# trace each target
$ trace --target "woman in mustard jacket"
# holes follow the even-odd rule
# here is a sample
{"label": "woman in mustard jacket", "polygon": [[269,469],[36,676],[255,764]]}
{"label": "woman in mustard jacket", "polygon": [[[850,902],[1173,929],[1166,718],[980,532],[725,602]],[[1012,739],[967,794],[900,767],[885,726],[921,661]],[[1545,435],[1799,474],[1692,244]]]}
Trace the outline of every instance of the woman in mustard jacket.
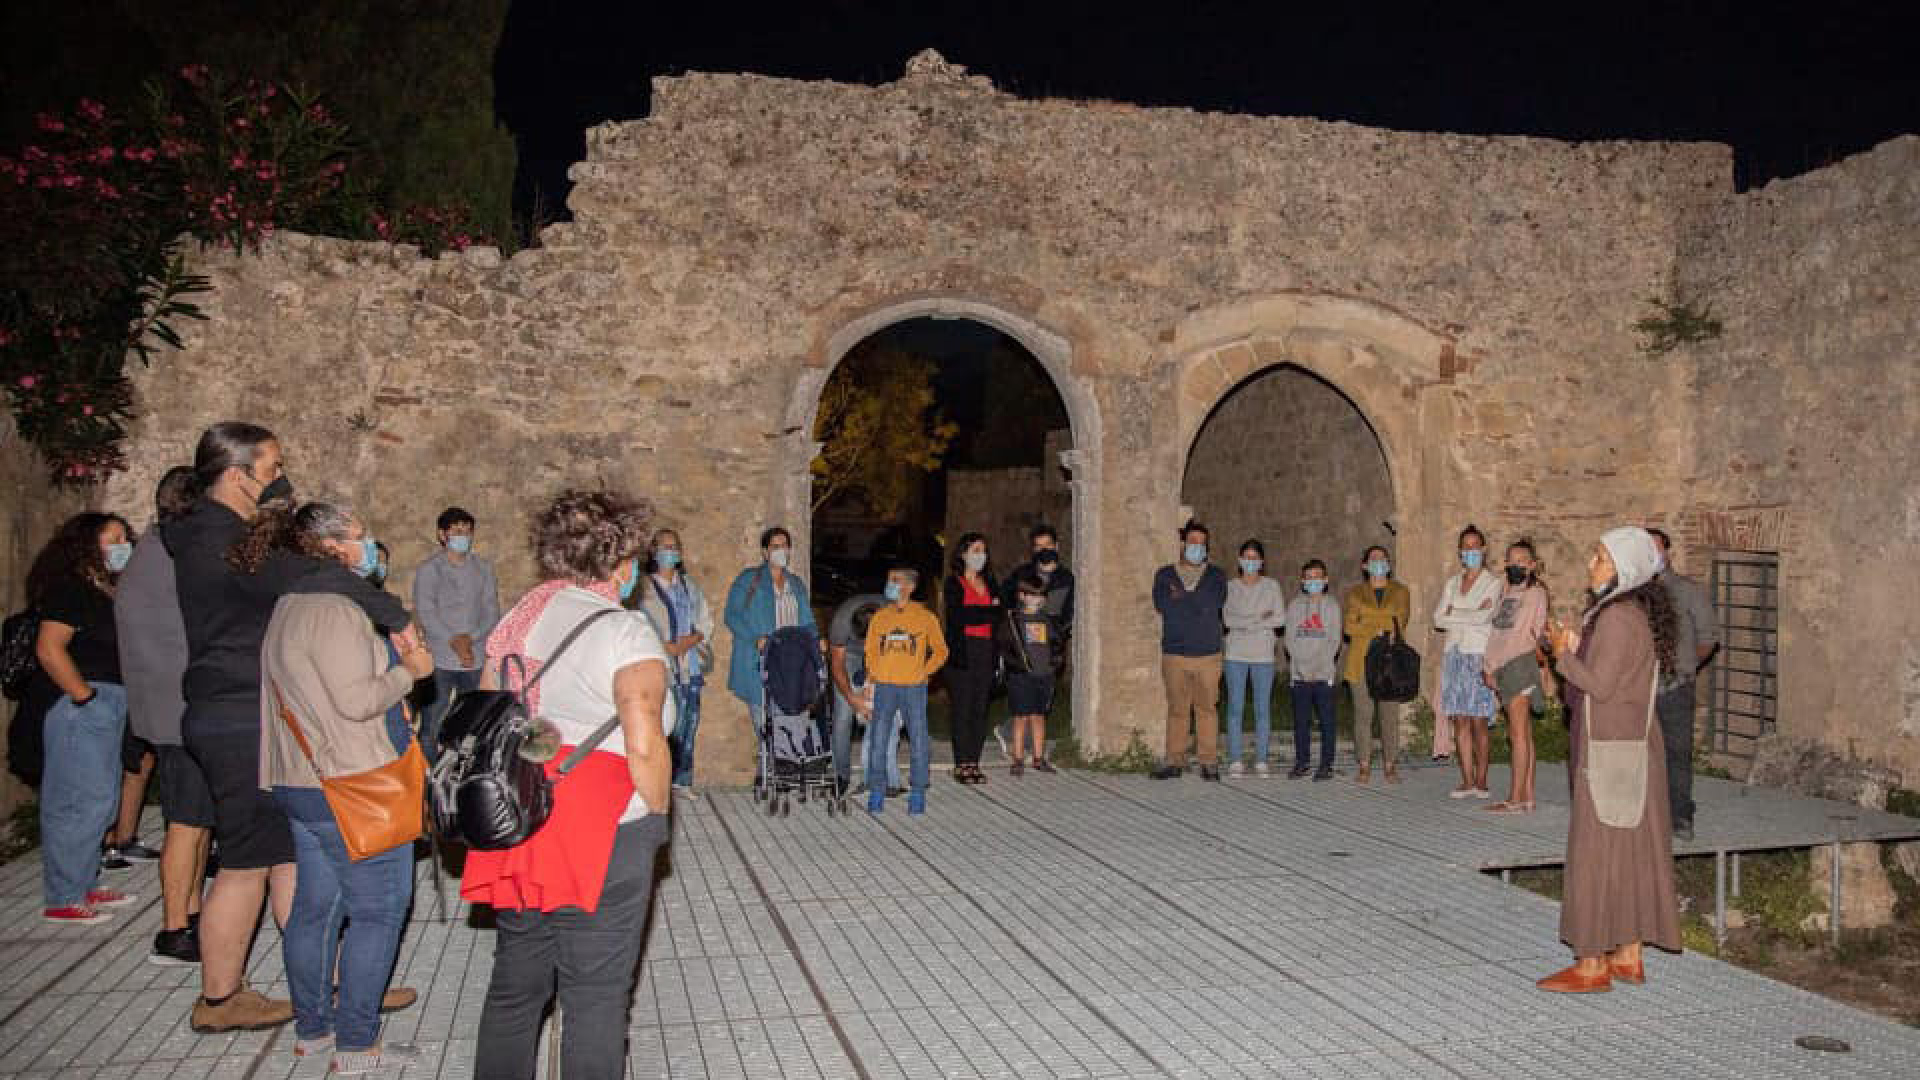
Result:
{"label": "woman in mustard jacket", "polygon": [[1354,748],[1358,765],[1356,783],[1369,783],[1374,729],[1378,726],[1386,783],[1398,783],[1400,704],[1374,701],[1368,689],[1364,672],[1369,645],[1380,635],[1406,631],[1411,609],[1411,591],[1391,578],[1391,557],[1385,548],[1377,545],[1365,549],[1362,566],[1366,580],[1349,588],[1342,606],[1344,631],[1348,644],[1343,674],[1352,695]]}

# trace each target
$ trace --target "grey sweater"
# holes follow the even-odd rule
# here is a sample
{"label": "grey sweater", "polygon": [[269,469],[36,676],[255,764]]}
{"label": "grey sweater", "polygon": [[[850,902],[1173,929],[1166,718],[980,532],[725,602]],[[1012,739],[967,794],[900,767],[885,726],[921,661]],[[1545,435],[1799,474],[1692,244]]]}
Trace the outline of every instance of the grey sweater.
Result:
{"label": "grey sweater", "polygon": [[1290,601],[1286,608],[1285,645],[1289,659],[1290,679],[1295,682],[1336,682],[1338,678],[1337,662],[1342,640],[1342,611],[1337,600],[1329,595],[1309,596],[1302,594]]}
{"label": "grey sweater", "polygon": [[1274,579],[1264,576],[1250,585],[1235,577],[1229,580],[1222,615],[1226,631],[1224,657],[1228,661],[1268,664],[1275,663],[1277,642],[1274,631],[1283,625],[1285,610],[1283,598],[1278,584]]}

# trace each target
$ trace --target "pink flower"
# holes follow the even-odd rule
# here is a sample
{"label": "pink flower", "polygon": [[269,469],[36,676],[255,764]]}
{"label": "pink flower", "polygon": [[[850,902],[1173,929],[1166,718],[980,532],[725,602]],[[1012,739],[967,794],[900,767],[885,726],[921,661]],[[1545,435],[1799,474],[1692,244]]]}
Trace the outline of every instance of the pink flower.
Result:
{"label": "pink flower", "polygon": [[38,377],[34,375],[22,375],[18,381],[18,385],[23,389],[32,389],[38,384]]}
{"label": "pink flower", "polygon": [[58,118],[51,114],[42,112],[36,115],[35,121],[38,128],[44,132],[59,133],[65,131],[65,124]]}
{"label": "pink flower", "polygon": [[83,405],[81,411],[83,416],[92,416],[94,410],[92,405]]}
{"label": "pink flower", "polygon": [[82,98],[77,107],[78,111],[90,121],[99,122],[105,118],[105,108],[100,104],[89,99]]}

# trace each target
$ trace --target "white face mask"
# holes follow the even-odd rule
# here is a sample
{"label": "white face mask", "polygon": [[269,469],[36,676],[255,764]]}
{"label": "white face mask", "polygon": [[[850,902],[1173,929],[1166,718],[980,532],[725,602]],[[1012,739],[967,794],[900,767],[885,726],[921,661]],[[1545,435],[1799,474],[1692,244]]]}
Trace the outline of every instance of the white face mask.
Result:
{"label": "white face mask", "polygon": [[791,550],[787,548],[775,548],[769,550],[767,557],[769,564],[777,568],[784,569],[790,564]]}
{"label": "white face mask", "polygon": [[980,552],[970,552],[963,555],[963,564],[968,571],[977,573],[984,569],[987,562],[987,554]]}

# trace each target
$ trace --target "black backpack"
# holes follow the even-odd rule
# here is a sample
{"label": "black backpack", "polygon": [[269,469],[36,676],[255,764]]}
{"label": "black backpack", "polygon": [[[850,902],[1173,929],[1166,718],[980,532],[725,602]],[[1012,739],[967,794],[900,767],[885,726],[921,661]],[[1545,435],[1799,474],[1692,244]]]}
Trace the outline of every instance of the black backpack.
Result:
{"label": "black backpack", "polygon": [[[516,692],[510,689],[469,691],[456,696],[443,719],[440,737],[442,754],[429,773],[427,789],[429,816],[434,830],[440,837],[461,841],[474,850],[502,850],[527,841],[546,823],[552,811],[554,781],[547,776],[543,762],[523,756],[523,747],[537,735],[538,726],[523,697],[593,622],[615,610],[595,611],[570,631],[537,673]],[[557,767],[560,776],[567,774],[598,747],[619,724],[617,715],[604,722]],[[519,656],[508,656],[500,664],[500,685],[507,688],[509,666],[519,666],[524,677],[524,663]]]}
{"label": "black backpack", "polygon": [[0,625],[0,690],[8,699],[19,700],[24,693],[31,674],[38,668],[38,661],[36,652],[40,615],[28,609],[9,616]]}
{"label": "black backpack", "polygon": [[1419,695],[1421,659],[1417,651],[1405,643],[1396,618],[1392,634],[1380,634],[1369,644],[1365,658],[1365,677],[1368,690],[1373,700],[1385,702],[1404,702],[1414,700]]}

